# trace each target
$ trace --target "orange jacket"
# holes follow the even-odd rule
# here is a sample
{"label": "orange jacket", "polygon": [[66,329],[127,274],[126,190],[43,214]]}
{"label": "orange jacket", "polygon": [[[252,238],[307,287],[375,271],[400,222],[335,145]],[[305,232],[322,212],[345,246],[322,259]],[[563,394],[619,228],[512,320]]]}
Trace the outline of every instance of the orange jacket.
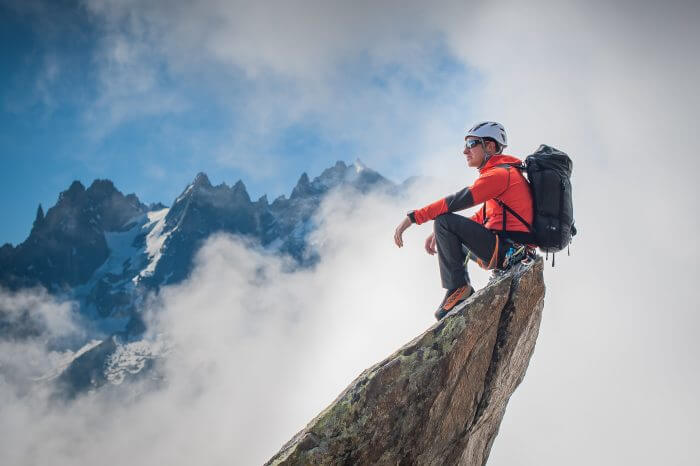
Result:
{"label": "orange jacket", "polygon": [[[474,184],[446,197],[415,211],[409,212],[409,216],[414,223],[421,224],[433,219],[442,214],[462,210],[485,202],[486,218],[484,223],[482,208],[469,218],[492,230],[501,231],[503,227],[503,209],[495,199],[499,199],[531,225],[533,221],[533,205],[530,187],[520,170],[512,167],[496,167],[500,164],[521,164],[521,160],[512,156],[500,154],[491,156],[485,165],[479,169],[480,175]],[[529,232],[528,228],[510,212],[506,212],[506,231],[516,231]]]}

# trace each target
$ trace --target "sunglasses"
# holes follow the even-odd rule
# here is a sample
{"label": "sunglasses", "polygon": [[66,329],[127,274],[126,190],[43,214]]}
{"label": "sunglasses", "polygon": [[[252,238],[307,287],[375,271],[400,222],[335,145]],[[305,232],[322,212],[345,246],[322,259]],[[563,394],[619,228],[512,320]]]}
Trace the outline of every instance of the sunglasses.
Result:
{"label": "sunglasses", "polygon": [[479,139],[473,139],[469,140],[466,140],[465,147],[466,149],[470,149],[481,143],[481,140]]}

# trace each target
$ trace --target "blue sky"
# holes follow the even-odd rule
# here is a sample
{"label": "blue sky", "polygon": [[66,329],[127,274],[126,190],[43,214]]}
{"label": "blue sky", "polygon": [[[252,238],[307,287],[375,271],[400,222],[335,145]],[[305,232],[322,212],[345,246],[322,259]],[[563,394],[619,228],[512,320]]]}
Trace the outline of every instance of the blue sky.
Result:
{"label": "blue sky", "polygon": [[[396,50],[380,51],[352,36],[280,64],[298,51],[293,46],[273,42],[259,55],[255,48],[264,46],[256,37],[240,39],[246,49],[229,58],[216,49],[237,37],[201,41],[177,34],[171,23],[160,25],[139,8],[126,12],[108,2],[1,2],[3,52],[0,58],[0,145],[3,167],[0,183],[0,207],[5,217],[0,228],[0,243],[19,243],[27,237],[39,203],[47,210],[75,178],[87,186],[96,178],[110,178],[123,193],[136,193],[142,201],[170,203],[200,170],[206,172],[215,184],[243,179],[252,197],[288,195],[303,171],[314,177],[337,160],[352,162],[357,158],[397,182],[417,173],[411,162],[430,144],[423,122],[442,119],[446,127],[458,128],[453,147],[459,151],[459,131],[467,124],[465,116],[455,111],[479,77],[449,51],[440,32],[427,30],[415,35],[408,27],[398,32],[406,38]],[[206,29],[212,19],[205,17],[192,27]],[[221,34],[234,34],[238,25],[224,25]],[[439,116],[429,114],[439,108],[452,110]]]}

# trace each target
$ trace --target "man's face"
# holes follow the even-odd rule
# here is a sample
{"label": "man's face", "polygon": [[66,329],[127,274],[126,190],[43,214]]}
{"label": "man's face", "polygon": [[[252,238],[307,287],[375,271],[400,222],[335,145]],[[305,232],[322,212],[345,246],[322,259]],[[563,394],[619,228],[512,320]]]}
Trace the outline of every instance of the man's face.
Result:
{"label": "man's face", "polygon": [[[467,136],[465,139],[465,148],[463,152],[467,158],[467,162],[468,166],[478,168],[483,162],[485,154],[483,146],[478,138]],[[471,147],[468,147],[475,143],[477,144]]]}

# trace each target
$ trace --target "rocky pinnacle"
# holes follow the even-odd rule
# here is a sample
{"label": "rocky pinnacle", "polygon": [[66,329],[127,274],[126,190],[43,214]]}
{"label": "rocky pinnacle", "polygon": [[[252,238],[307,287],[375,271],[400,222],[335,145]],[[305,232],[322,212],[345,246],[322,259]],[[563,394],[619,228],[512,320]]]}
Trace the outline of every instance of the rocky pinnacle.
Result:
{"label": "rocky pinnacle", "polygon": [[535,346],[544,302],[543,261],[539,258],[528,266],[520,265],[475,294],[441,321],[385,359],[362,373],[337,398],[265,464],[274,465],[308,465],[372,464],[391,465],[484,465],[487,460],[511,395],[523,379]]}

